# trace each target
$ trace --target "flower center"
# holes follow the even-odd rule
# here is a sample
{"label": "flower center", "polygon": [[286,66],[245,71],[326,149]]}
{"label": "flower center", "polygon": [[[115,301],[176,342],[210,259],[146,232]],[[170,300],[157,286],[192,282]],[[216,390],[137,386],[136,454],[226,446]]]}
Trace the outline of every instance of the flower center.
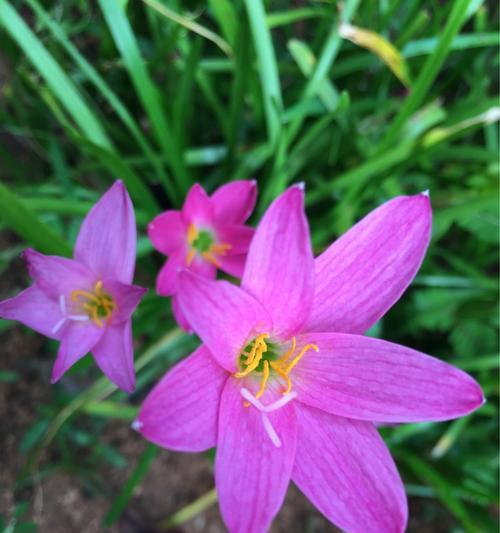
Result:
{"label": "flower center", "polygon": [[[238,360],[240,371],[233,374],[237,378],[242,378],[252,374],[256,375],[260,377],[260,388],[255,396],[258,400],[264,393],[272,371],[285,383],[285,387],[281,394],[286,395],[290,393],[292,386],[292,382],[290,378],[290,373],[307,351],[312,349],[318,352],[319,350],[318,346],[314,344],[308,344],[304,345],[296,356],[296,338],[292,336],[291,346],[284,354],[279,354],[279,346],[268,341],[269,334],[265,333],[258,336],[246,346],[240,355]],[[247,401],[244,406],[250,405]]]}
{"label": "flower center", "polygon": [[192,222],[188,228],[187,236],[188,244],[191,246],[186,259],[186,265],[189,267],[197,254],[201,255],[206,260],[218,268],[221,267],[217,260],[216,255],[224,255],[231,249],[231,245],[226,243],[216,243],[214,236],[209,230],[199,230]]}
{"label": "flower center", "polygon": [[82,308],[87,314],[90,319],[99,327],[103,327],[105,321],[109,323],[113,313],[118,307],[111,296],[103,291],[103,286],[102,281],[98,281],[95,286],[94,292],[79,290],[72,291],[71,296],[71,300],[80,304]]}

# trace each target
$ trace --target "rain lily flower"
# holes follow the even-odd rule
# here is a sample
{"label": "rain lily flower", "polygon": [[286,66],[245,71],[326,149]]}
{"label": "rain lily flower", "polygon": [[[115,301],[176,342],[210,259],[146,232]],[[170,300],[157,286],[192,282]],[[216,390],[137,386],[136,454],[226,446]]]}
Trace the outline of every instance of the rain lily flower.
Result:
{"label": "rain lily flower", "polygon": [[177,321],[186,331],[192,331],[178,304],[178,273],[182,267],[210,279],[215,279],[217,268],[235,277],[241,278],[243,271],[247,252],[254,230],[244,224],[254,208],[257,192],[256,181],[240,180],[221,186],[209,197],[201,185],[196,184],[190,189],[181,211],[169,210],[156,217],[148,226],[148,234],[155,248],[169,257],[158,276],[156,286],[158,294],[165,296],[172,296],[172,310]]}
{"label": "rain lily flower", "polygon": [[30,287],[11,299],[0,302],[0,318],[18,321],[46,336],[60,341],[59,351],[52,373],[51,383],[55,383],[76,362],[91,350],[98,365],[111,381],[126,392],[132,392],[135,387],[131,322],[131,316],[146,290],[131,284],[135,268],[136,240],[135,216],[130,198],[122,182],[118,180],[94,206],[83,221],[75,246],[74,259],[44,255],[32,249],[26,250],[23,255],[34,283]]}
{"label": "rain lily flower", "polygon": [[295,185],[274,201],[259,224],[249,250],[241,289],[224,281],[210,281],[185,271],[179,278],[181,308],[204,344],[169,372],[147,397],[133,426],[154,443],[173,450],[196,452],[217,446],[215,478],[222,517],[231,532],[256,533],[266,531],[281,506],[290,478],[326,517],[343,530],[354,533],[387,533],[404,531],[407,519],[407,504],[403,484],[387,448],[376,429],[375,422],[392,423],[447,420],[462,416],[483,405],[483,394],[477,383],[466,373],[432,357],[403,346],[362,335],[397,301],[417,272],[429,242],[431,221],[430,199],[425,194],[397,197],[373,211],[314,260],[303,205],[303,190]]}

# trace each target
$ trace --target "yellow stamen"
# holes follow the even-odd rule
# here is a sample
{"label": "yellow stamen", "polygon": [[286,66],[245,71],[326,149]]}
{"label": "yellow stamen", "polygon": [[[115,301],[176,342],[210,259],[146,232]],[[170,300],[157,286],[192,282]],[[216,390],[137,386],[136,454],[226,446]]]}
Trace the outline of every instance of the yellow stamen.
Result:
{"label": "yellow stamen", "polygon": [[283,354],[281,358],[277,360],[277,363],[280,364],[285,363],[290,356],[292,356],[295,351],[296,347],[296,340],[295,336],[293,337],[292,338],[292,345],[290,349],[284,354]]}
{"label": "yellow stamen", "polygon": [[264,339],[268,338],[270,336],[267,334],[260,334],[255,340],[250,353],[247,357],[245,363],[247,366],[245,369],[239,372],[235,373],[235,377],[240,378],[245,376],[249,374],[258,367],[263,355],[267,350],[267,345]]}
{"label": "yellow stamen", "polygon": [[260,398],[263,394],[265,392],[265,388],[269,377],[270,372],[269,369],[269,363],[266,359],[263,364],[263,375],[261,383],[260,388],[255,397]]}
{"label": "yellow stamen", "polygon": [[213,256],[211,252],[202,252],[202,257],[212,264],[218,268],[220,268],[220,265],[216,258]]}
{"label": "yellow stamen", "polygon": [[94,288],[94,292],[79,290],[72,291],[71,296],[71,300],[74,302],[80,302],[82,307],[87,313],[92,321],[99,327],[103,327],[104,323],[104,319],[108,324],[111,319],[113,312],[118,308],[111,296],[103,292],[103,285],[102,281],[98,281]]}
{"label": "yellow stamen", "polygon": [[284,395],[290,392],[292,385],[290,378],[286,372],[275,362],[271,362],[271,365],[272,369],[276,371],[276,373],[286,381],[286,388],[282,395]]}
{"label": "yellow stamen", "polygon": [[285,370],[285,374],[289,374],[292,369],[293,369],[303,356],[309,349],[313,349],[314,351],[319,352],[319,349],[317,345],[313,344],[306,344],[302,349],[299,354],[295,357]]}
{"label": "yellow stamen", "polygon": [[188,253],[186,259],[186,265],[188,268],[191,264],[196,254],[196,250],[193,248],[191,248]]}
{"label": "yellow stamen", "polygon": [[191,246],[198,236],[198,231],[194,223],[191,223],[188,228],[187,234],[188,242]]}
{"label": "yellow stamen", "polygon": [[229,251],[232,247],[230,244],[226,243],[215,243],[217,244],[212,244],[210,248],[210,252],[213,253],[221,255],[225,255],[227,251]]}

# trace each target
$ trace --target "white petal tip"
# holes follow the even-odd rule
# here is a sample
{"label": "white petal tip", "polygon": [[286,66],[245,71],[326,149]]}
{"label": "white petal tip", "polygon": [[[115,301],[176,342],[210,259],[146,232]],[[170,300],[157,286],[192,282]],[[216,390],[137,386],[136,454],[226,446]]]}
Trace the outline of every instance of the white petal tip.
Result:
{"label": "white petal tip", "polygon": [[253,185],[257,185],[257,181],[256,179],[252,179],[251,181],[250,179],[250,183]]}
{"label": "white petal tip", "polygon": [[143,423],[139,420],[137,419],[133,421],[131,425],[131,428],[136,431],[140,431],[142,429],[143,425]]}
{"label": "white petal tip", "polygon": [[421,195],[422,195],[426,197],[430,197],[430,191],[431,190],[427,189],[423,191],[422,190]]}
{"label": "white petal tip", "polygon": [[303,191],[305,190],[305,182],[299,182],[294,186],[297,188]]}

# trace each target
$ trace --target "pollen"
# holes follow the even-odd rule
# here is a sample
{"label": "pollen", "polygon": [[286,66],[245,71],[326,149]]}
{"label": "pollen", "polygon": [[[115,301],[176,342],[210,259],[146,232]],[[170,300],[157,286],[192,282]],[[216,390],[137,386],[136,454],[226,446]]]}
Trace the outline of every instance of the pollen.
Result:
{"label": "pollen", "polygon": [[103,285],[102,281],[98,281],[94,288],[94,292],[79,290],[72,291],[71,296],[71,301],[80,304],[82,309],[88,316],[98,327],[102,328],[105,323],[109,323],[113,314],[113,312],[117,310],[117,305],[110,295],[103,291]]}
{"label": "pollen", "polygon": [[[290,374],[295,367],[306,353],[310,350],[319,351],[318,345],[310,343],[303,346],[296,355],[297,347],[297,340],[293,336],[291,340],[291,345],[289,349],[278,357],[276,354],[276,346],[269,341],[269,334],[265,333],[259,335],[241,352],[239,360],[240,370],[234,374],[234,377],[241,378],[252,375],[259,377],[260,381],[260,387],[254,398],[260,398],[265,392],[270,378],[274,373],[283,386],[282,394],[285,396],[290,394],[293,385]],[[249,406],[249,402],[244,402],[245,407]]]}

